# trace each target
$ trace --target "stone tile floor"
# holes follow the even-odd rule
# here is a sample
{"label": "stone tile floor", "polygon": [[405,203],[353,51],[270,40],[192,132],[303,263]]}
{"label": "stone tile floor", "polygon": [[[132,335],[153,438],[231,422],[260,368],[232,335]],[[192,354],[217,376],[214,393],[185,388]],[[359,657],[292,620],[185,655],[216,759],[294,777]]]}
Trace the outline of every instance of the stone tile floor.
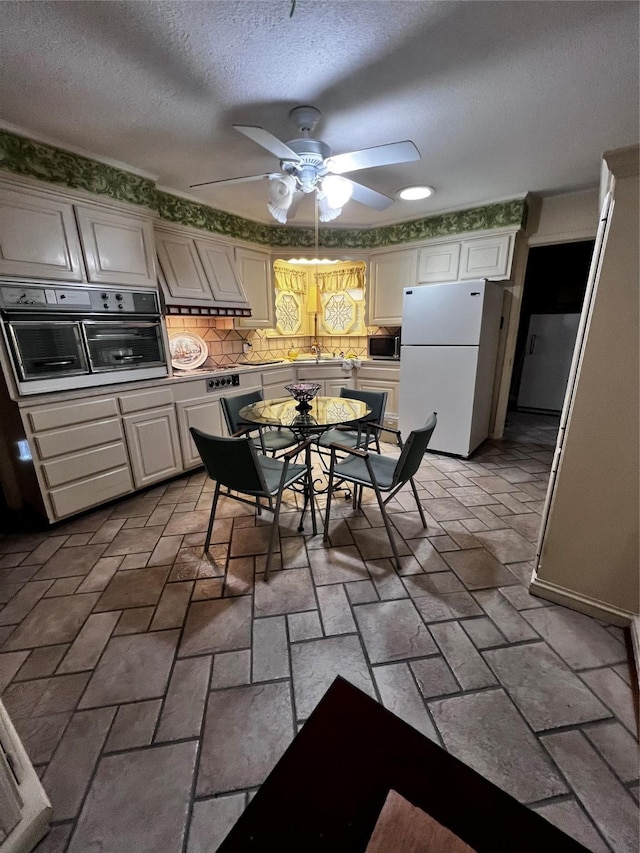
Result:
{"label": "stone tile floor", "polygon": [[3,699],[54,806],[54,827],[38,851],[213,852],[337,674],[341,674],[431,738],[594,851],[638,851],[638,749],[634,678],[622,630],[529,595],[527,588],[557,426],[555,419],[513,414],[504,441],[489,441],[467,462],[428,453],[416,479],[430,527],[421,528],[411,493],[400,493],[389,508],[402,543],[402,572],[395,571],[379,513],[370,502],[357,514],[345,500],[335,500],[329,548],[317,537],[298,535],[295,503],[288,503],[281,524],[281,551],[268,584],[263,581],[267,526],[248,507],[228,500],[221,503],[209,559],[201,554],[213,485],[198,471],[40,533],[3,536],[0,540],[0,684]]}

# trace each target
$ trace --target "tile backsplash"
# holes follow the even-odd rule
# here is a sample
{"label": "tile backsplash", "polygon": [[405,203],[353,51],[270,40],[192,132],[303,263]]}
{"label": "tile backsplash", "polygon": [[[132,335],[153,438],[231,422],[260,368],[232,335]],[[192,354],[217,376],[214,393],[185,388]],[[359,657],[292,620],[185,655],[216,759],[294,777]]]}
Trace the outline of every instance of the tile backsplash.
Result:
{"label": "tile backsplash", "polygon": [[[169,335],[180,330],[187,330],[197,334],[204,339],[208,346],[209,356],[203,366],[212,367],[222,364],[248,363],[281,358],[287,358],[290,349],[296,349],[301,353],[308,353],[314,341],[312,336],[289,336],[267,337],[265,330],[233,329],[233,320],[210,317],[189,317],[167,316],[166,319]],[[352,354],[358,357],[367,357],[367,336],[318,336],[318,342],[323,352],[338,355],[342,352],[346,355]],[[377,327],[369,327],[367,333],[372,334],[387,332]],[[243,343],[250,343],[251,347],[247,355],[243,351]]]}

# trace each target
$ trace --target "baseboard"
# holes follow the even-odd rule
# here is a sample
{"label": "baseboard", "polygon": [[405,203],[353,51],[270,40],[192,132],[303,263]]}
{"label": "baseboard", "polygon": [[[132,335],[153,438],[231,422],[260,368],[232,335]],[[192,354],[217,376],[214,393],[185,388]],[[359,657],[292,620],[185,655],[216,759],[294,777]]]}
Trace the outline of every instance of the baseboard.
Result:
{"label": "baseboard", "polygon": [[589,597],[539,578],[535,574],[528,589],[531,594],[578,611],[606,622],[621,627],[632,627],[640,618],[637,613],[619,608],[600,600]]}
{"label": "baseboard", "polygon": [[635,616],[632,621],[630,628],[632,647],[635,664],[636,674],[638,682],[638,687],[640,692],[640,616]]}

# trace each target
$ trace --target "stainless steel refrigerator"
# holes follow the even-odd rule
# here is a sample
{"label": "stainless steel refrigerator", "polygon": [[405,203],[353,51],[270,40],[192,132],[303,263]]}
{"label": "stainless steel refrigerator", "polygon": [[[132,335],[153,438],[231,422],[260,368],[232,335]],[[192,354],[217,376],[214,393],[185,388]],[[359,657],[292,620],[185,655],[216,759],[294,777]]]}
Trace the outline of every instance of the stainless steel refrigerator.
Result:
{"label": "stainless steel refrigerator", "polygon": [[430,450],[467,457],[488,435],[504,288],[498,283],[481,279],[404,288],[399,403],[399,426],[404,440],[413,429],[421,427],[432,412],[438,412],[438,424],[429,445]]}

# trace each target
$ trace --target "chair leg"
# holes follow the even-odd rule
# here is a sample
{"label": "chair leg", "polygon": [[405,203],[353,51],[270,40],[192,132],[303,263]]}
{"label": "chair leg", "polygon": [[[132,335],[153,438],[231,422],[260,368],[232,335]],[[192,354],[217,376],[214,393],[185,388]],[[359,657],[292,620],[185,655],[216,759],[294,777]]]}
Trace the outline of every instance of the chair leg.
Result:
{"label": "chair leg", "polygon": [[275,545],[275,541],[278,535],[279,530],[278,526],[280,510],[282,499],[283,490],[280,489],[277,496],[275,507],[273,510],[274,515],[273,520],[266,563],[265,566],[264,579],[265,583],[268,579],[272,556]]}
{"label": "chair leg", "polygon": [[327,500],[324,524],[323,542],[329,541],[329,527],[330,511],[333,487],[333,481],[335,458],[335,452],[332,450],[329,472],[327,495]]}
{"label": "chair leg", "polygon": [[262,508],[258,497],[256,497],[255,502],[256,502],[257,514],[259,517],[262,513]]}
{"label": "chair leg", "polygon": [[220,484],[216,482],[208,527],[204,547],[205,554],[209,548],[217,505],[220,492]]}
{"label": "chair leg", "polygon": [[383,520],[395,559],[396,565],[399,571],[401,570],[400,558],[390,522],[387,515],[385,505],[380,490],[374,482],[373,487],[376,495]]}
{"label": "chair leg", "polygon": [[313,484],[313,479],[311,459],[311,448],[307,446],[306,451],[307,477],[307,491],[310,504],[312,520],[312,529],[314,536],[317,535],[317,527],[315,501],[315,496]]}
{"label": "chair leg", "polygon": [[410,482],[413,493],[419,513],[423,527],[427,529],[427,525],[422,506],[421,505],[415,484],[413,478],[410,478]]}

